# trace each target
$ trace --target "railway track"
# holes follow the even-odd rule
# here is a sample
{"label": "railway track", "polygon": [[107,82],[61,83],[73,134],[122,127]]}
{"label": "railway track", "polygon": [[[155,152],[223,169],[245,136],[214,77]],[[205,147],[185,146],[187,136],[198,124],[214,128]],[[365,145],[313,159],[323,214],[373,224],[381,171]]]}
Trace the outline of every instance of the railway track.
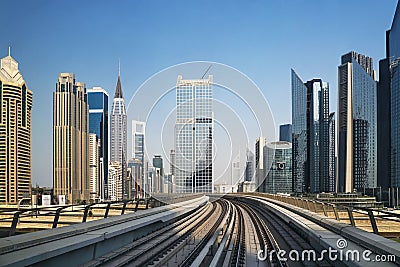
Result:
{"label": "railway track", "polygon": [[[233,198],[222,199],[221,198],[211,202],[189,215],[175,220],[166,226],[132,241],[129,245],[124,246],[86,264],[85,266],[236,266],[297,266],[318,266],[312,262],[300,262],[290,263],[280,260],[277,256],[282,244],[285,249],[291,248],[300,250],[312,248],[299,234],[281,221],[253,203]],[[260,260],[259,255],[260,250],[262,256],[267,256]],[[279,243],[274,237],[279,236]],[[270,254],[271,250],[275,252]]]}

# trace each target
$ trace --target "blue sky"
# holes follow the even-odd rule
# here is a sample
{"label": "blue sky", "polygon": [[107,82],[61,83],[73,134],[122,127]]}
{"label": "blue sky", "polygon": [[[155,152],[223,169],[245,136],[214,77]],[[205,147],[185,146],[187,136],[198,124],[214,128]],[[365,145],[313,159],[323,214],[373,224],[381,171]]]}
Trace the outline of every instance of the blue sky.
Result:
{"label": "blue sky", "polygon": [[397,0],[334,0],[330,1],[312,0],[226,1],[84,1],[2,1],[2,27],[0,37],[0,55],[7,55],[7,47],[11,45],[11,54],[19,62],[21,71],[29,87],[33,92],[32,151],[33,184],[52,186],[52,95],[59,72],[74,72],[78,81],[86,82],[87,87],[102,86],[113,96],[118,72],[118,58],[121,59],[121,79],[125,98],[130,99],[138,87],[153,74],[169,66],[188,61],[201,60],[218,62],[232,66],[249,76],[261,89],[269,103],[277,125],[291,121],[290,69],[294,68],[304,81],[314,78],[320,78],[330,83],[331,110],[336,111],[337,83],[337,68],[342,54],[352,50],[372,56],[375,66],[385,53],[385,31],[390,28]]}

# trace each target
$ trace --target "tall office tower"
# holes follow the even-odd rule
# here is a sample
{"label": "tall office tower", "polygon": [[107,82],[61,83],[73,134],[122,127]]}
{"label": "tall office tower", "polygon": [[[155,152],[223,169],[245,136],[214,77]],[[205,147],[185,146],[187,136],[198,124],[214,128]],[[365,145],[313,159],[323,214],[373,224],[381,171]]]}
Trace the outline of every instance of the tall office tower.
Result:
{"label": "tall office tower", "polygon": [[109,164],[109,172],[108,176],[109,180],[108,187],[108,192],[109,200],[113,201],[120,200],[124,197],[123,190],[123,177],[122,170],[123,170],[121,162],[115,161],[110,161]]}
{"label": "tall office tower", "polygon": [[54,196],[65,195],[68,203],[75,203],[82,200],[89,200],[89,167],[88,160],[89,142],[88,135],[89,127],[88,123],[89,111],[85,84],[80,82],[75,82],[75,75],[72,73],[60,73],[58,79],[56,86],[56,91],[53,95],[53,178]]}
{"label": "tall office tower", "polygon": [[257,189],[258,192],[265,192],[265,182],[264,157],[264,148],[266,144],[266,138],[262,137],[260,137],[256,139],[255,148],[255,182]]}
{"label": "tall office tower", "polygon": [[89,107],[89,132],[96,134],[97,138],[100,143],[100,145],[97,162],[98,174],[98,190],[97,194],[100,199],[107,199],[106,192],[107,192],[108,174],[108,164],[109,160],[108,155],[108,132],[109,130],[108,125],[109,121],[108,116],[108,99],[109,95],[103,88],[99,87],[94,87],[87,90],[87,95]]}
{"label": "tall office tower", "polygon": [[155,173],[154,172],[153,183],[153,192],[156,193],[163,193],[164,181],[164,177],[163,160],[161,156],[159,155],[154,155],[153,160],[153,166]]}
{"label": "tall office tower", "polygon": [[279,193],[292,193],[292,144],[288,142],[282,141],[277,142],[267,143],[266,146],[265,161],[272,163],[266,176],[266,185],[265,192],[274,194]]}
{"label": "tall office tower", "polygon": [[291,144],[292,140],[292,125],[290,124],[283,124],[285,125],[280,125],[279,141],[283,141],[290,142]]}
{"label": "tall office tower", "polygon": [[126,176],[127,147],[127,118],[125,105],[122,90],[120,78],[120,72],[118,78],[116,89],[113,101],[111,115],[111,141],[110,145],[111,149],[111,161],[116,162],[120,162],[122,169],[122,187],[123,195],[127,194],[126,191]]}
{"label": "tall office tower", "polygon": [[144,161],[145,135],[145,122],[138,121],[134,120],[132,120],[132,157],[141,160],[142,162]]}
{"label": "tall office tower", "polygon": [[128,169],[128,189],[129,187],[128,194],[128,199],[138,198],[140,197],[144,197],[143,192],[144,185],[143,164],[141,160],[134,158],[133,158],[128,161],[127,167]]}
{"label": "tall office tower", "polygon": [[177,113],[175,128],[176,183],[176,191],[180,193],[210,192],[214,189],[213,172],[213,126],[212,83],[212,76],[210,75],[208,79],[190,80],[183,80],[182,76],[178,76],[176,93]]}
{"label": "tall office tower", "polygon": [[292,106],[293,140],[293,188],[294,192],[299,193],[307,192],[316,193],[320,192],[324,184],[328,183],[329,179],[329,84],[319,79],[314,79],[303,83],[297,74],[292,69]]}
{"label": "tall office tower", "polygon": [[244,177],[244,181],[253,181],[254,175],[254,153],[247,149],[246,158],[246,163]]}
{"label": "tall office tower", "polygon": [[377,148],[377,121],[376,94],[377,84],[375,80],[375,73],[373,66],[372,58],[353,52],[351,52],[342,56],[341,64],[338,68],[338,82],[339,86],[338,91],[339,95],[338,104],[338,179],[337,184],[339,192],[365,191],[366,188],[374,188],[377,184],[377,160],[376,156]]}
{"label": "tall office tower", "polygon": [[335,149],[336,139],[336,133],[335,114],[333,111],[329,116],[329,170],[329,179],[323,181],[322,186],[320,190],[322,192],[335,192],[336,190],[336,153]]}
{"label": "tall office tower", "polygon": [[400,126],[399,118],[400,106],[400,76],[399,72],[400,50],[400,5],[398,2],[390,30],[386,31],[386,58],[379,61],[379,80],[377,94],[377,121],[378,125],[377,129],[378,155],[378,176],[377,181],[382,193],[378,198],[390,206],[399,206],[398,196],[398,192],[400,185]]}
{"label": "tall office tower", "polygon": [[[138,121],[134,120],[132,120],[132,157],[135,159],[140,161],[141,167],[142,170],[144,169],[144,161],[145,141],[145,126],[146,126],[145,122]],[[140,173],[143,176],[139,179],[144,182],[144,172],[142,171]]]}
{"label": "tall office tower", "polygon": [[99,180],[100,173],[99,168],[100,170],[100,156],[99,158],[101,143],[96,134],[92,133],[89,133],[89,183],[90,195],[90,199],[94,200],[98,200],[100,196],[99,194],[100,190],[100,178]]}
{"label": "tall office tower", "polygon": [[18,64],[10,55],[10,50],[8,56],[1,59],[0,66],[0,163],[0,204],[16,204],[21,199],[25,197],[30,197],[31,191],[31,123],[32,93],[28,88],[18,68]]}

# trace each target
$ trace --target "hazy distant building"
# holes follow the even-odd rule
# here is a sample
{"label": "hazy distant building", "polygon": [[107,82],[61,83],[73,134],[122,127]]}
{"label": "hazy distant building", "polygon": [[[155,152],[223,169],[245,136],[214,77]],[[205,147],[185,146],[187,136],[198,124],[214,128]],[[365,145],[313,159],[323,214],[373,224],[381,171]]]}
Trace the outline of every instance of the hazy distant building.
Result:
{"label": "hazy distant building", "polygon": [[292,142],[292,125],[290,124],[283,124],[285,125],[280,125],[279,140],[280,141]]}
{"label": "hazy distant building", "polygon": [[127,155],[127,118],[125,105],[123,96],[121,83],[120,78],[120,74],[118,74],[118,79],[115,93],[112,106],[111,117],[111,140],[110,144],[111,154],[111,161],[116,162],[120,162],[122,169],[122,189],[124,196],[126,193],[126,177],[127,173],[126,169]]}
{"label": "hazy distant building", "polygon": [[244,175],[240,166],[241,164],[241,159],[240,154],[232,161],[231,166],[231,180],[230,184],[231,188],[229,191],[230,192],[237,192],[237,184],[243,181]]}
{"label": "hazy distant building", "polygon": [[342,55],[341,64],[338,68],[339,80],[338,94],[339,92],[338,111],[338,182],[337,186],[339,192],[352,192],[355,190],[361,192],[368,188],[375,188],[377,185],[377,113],[376,94],[377,84],[375,80],[375,73],[372,58],[353,52]]}
{"label": "hazy distant building", "polygon": [[108,180],[108,164],[109,160],[108,151],[108,144],[109,140],[108,136],[109,128],[108,126],[109,122],[108,99],[109,95],[103,88],[99,87],[94,87],[87,90],[87,95],[89,107],[89,132],[96,134],[99,144],[100,144],[98,154],[97,165],[98,173],[97,190],[97,194],[100,199],[106,199],[107,186]]}
{"label": "hazy distant building", "polygon": [[175,168],[176,160],[175,151],[176,150],[172,149],[170,151],[170,171],[171,175],[175,176]]}
{"label": "hazy distant building", "polygon": [[31,123],[32,93],[28,88],[19,70],[17,62],[11,57],[9,52],[9,55],[1,59],[0,66],[0,163],[0,204],[16,204],[21,199],[25,197],[29,198],[31,193]]}
{"label": "hazy distant building", "polygon": [[266,176],[266,185],[265,192],[274,194],[279,193],[292,193],[292,147],[291,143],[287,142],[279,141],[281,142],[275,142],[267,143],[266,146],[265,160],[272,163]]}
{"label": "hazy distant building", "polygon": [[128,173],[128,178],[127,176],[128,184],[128,199],[143,197],[144,195],[143,191],[144,187],[143,163],[138,159],[134,158],[129,160],[127,165]]}
{"label": "hazy distant building", "polygon": [[153,192],[156,193],[165,193],[163,192],[164,186],[164,175],[163,160],[161,156],[159,155],[154,155],[153,160],[154,175],[153,178]]}
{"label": "hazy distant building", "polygon": [[182,193],[209,192],[213,192],[213,108],[212,101],[213,97],[212,92],[212,76],[210,75],[208,79],[190,80],[183,80],[182,76],[178,76],[176,94],[177,115],[175,126],[175,158],[176,162],[175,175],[175,188],[177,192]]}
{"label": "hazy distant building", "polygon": [[264,192],[265,188],[265,179],[264,158],[264,148],[266,144],[266,138],[262,137],[260,137],[256,139],[255,148],[255,181],[254,181],[258,192]]}
{"label": "hazy distant building", "polygon": [[87,102],[87,97],[85,84],[80,82],[75,82],[75,75],[72,73],[60,73],[56,87],[56,91],[53,95],[53,184],[55,196],[65,195],[69,203],[74,203],[81,200],[89,200],[89,191],[88,137],[89,130],[88,119],[89,110]]}
{"label": "hazy distant building", "polygon": [[329,84],[319,79],[314,79],[304,83],[296,73],[292,69],[292,104],[293,156],[293,191],[297,193],[302,193],[306,192],[317,193],[321,191],[325,184],[328,184],[329,178]]}
{"label": "hazy distant building", "polygon": [[248,149],[247,148],[246,159],[246,163],[244,175],[244,181],[253,181],[254,183],[254,153]]}

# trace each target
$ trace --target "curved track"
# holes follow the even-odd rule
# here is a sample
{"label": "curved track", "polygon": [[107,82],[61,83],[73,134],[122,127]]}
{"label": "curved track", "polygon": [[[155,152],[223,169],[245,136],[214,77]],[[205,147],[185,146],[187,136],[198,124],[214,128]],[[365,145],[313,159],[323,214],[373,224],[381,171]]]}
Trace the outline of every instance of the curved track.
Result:
{"label": "curved track", "polygon": [[[130,244],[90,262],[85,266],[228,266],[316,266],[315,262],[287,262],[278,259],[277,254],[281,249],[295,249],[299,251],[306,249],[311,249],[311,245],[306,242],[303,238],[281,220],[272,214],[253,203],[240,198],[228,197],[217,199],[200,208],[188,216],[176,219],[165,227],[135,240]],[[258,256],[265,257],[261,260]]]}

